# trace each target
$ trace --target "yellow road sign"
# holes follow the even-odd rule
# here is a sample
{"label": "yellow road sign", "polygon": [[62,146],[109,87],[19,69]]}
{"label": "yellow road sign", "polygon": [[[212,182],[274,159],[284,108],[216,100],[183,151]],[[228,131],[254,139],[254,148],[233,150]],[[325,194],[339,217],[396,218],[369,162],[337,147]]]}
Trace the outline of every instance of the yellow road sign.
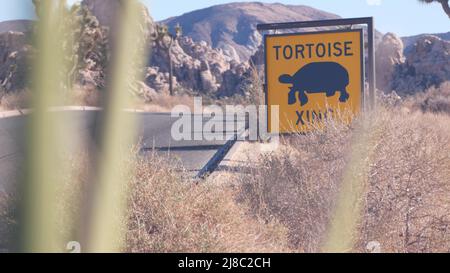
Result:
{"label": "yellow road sign", "polygon": [[[356,30],[344,30],[289,34],[265,35],[266,73],[266,102],[268,106],[268,131],[272,133],[282,133],[305,132],[311,129],[311,124],[328,116],[334,116],[340,113],[350,113],[354,116],[360,112],[362,105],[364,85],[363,33],[361,29]],[[279,131],[271,128],[271,107],[279,104]]]}

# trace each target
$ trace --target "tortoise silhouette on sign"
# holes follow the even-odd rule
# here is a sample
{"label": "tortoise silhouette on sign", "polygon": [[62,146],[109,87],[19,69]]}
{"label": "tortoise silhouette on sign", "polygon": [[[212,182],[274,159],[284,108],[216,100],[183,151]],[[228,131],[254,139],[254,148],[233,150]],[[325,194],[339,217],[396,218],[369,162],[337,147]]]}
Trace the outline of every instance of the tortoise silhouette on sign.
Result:
{"label": "tortoise silhouette on sign", "polygon": [[338,90],[340,94],[339,102],[346,102],[350,96],[346,89],[349,83],[349,75],[347,70],[340,64],[333,62],[316,62],[314,63],[310,63],[304,66],[296,72],[293,76],[286,74],[280,76],[279,79],[280,83],[287,84],[291,84],[288,100],[289,105],[295,104],[297,100],[296,94],[299,93],[299,99],[302,107],[309,102],[306,93],[325,93],[327,97],[334,96]]}

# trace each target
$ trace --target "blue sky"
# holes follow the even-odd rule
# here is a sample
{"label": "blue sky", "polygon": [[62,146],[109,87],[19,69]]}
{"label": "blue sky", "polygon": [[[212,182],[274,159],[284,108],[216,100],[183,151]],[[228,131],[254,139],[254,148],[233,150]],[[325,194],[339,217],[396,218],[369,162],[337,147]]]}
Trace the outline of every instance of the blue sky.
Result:
{"label": "blue sky", "polygon": [[[424,5],[414,0],[278,0],[274,1],[260,0],[262,2],[277,2],[285,4],[300,4],[307,5],[330,12],[337,14],[343,17],[352,17],[375,16],[376,28],[383,32],[391,31],[399,34],[402,36],[413,35],[423,33],[431,33],[446,32],[450,31],[450,20],[442,10],[439,4]],[[141,0],[148,6],[153,17],[157,20],[165,19],[172,16],[176,16],[194,10],[218,4],[229,3],[235,1],[217,0]],[[31,0],[0,0],[0,21],[31,18],[33,13]]]}

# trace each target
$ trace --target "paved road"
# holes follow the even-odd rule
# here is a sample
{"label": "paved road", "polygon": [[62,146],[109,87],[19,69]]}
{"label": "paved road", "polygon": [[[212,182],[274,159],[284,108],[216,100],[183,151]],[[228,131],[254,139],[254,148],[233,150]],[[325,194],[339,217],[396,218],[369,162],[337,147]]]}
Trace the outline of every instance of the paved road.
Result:
{"label": "paved road", "polygon": [[[193,176],[197,175],[228,141],[206,141],[204,140],[192,141],[185,140],[181,141],[175,141],[171,136],[171,129],[172,125],[178,118],[172,118],[169,114],[161,113],[128,113],[136,116],[139,125],[138,136],[141,141],[141,150],[143,157],[147,153],[154,150],[158,153],[178,162]],[[0,190],[5,189],[7,190],[10,184],[15,182],[17,173],[21,173],[23,155],[24,139],[26,135],[25,126],[29,116],[14,116],[16,117],[0,118]],[[55,114],[64,115],[71,121],[70,124],[73,131],[67,135],[75,135],[78,137],[71,139],[67,139],[67,146],[76,145],[78,141],[92,140],[99,123],[100,111],[65,111],[63,112],[55,112]],[[207,118],[202,118],[203,122],[207,122]],[[231,118],[223,118],[226,120],[234,120]],[[62,131],[67,130],[63,128]]]}

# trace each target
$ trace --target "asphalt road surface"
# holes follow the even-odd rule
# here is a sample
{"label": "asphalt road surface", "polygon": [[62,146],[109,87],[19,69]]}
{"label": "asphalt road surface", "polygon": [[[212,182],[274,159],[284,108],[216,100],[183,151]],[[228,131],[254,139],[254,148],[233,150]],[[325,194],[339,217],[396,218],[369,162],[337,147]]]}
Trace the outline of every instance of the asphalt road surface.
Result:
{"label": "asphalt road surface", "polygon": [[[138,121],[138,136],[140,148],[142,156],[154,151],[159,154],[165,156],[177,163],[177,165],[187,170],[189,175],[196,176],[210,163],[212,158],[216,158],[218,153],[222,151],[225,144],[229,147],[232,138],[235,134],[228,132],[229,138],[218,141],[194,140],[187,140],[177,141],[172,138],[171,133],[172,124],[179,118],[169,116],[171,114],[161,113],[141,113],[126,113],[131,115],[135,115]],[[29,116],[26,116],[17,116],[4,118],[0,118],[0,190],[8,190],[17,180],[17,174],[22,173],[25,143],[31,141],[26,138],[26,126]],[[74,110],[72,111],[64,111],[51,113],[59,116],[64,115],[70,125],[72,132],[68,132],[69,129],[61,128],[61,131],[66,135],[77,136],[65,139],[65,146],[70,147],[75,147],[79,143],[89,142],[92,143],[95,133],[99,126],[100,115],[101,111],[82,111]],[[225,128],[227,123],[236,121],[231,117],[223,118]],[[201,117],[200,120],[205,122],[209,119]],[[192,124],[191,128],[195,128]]]}

